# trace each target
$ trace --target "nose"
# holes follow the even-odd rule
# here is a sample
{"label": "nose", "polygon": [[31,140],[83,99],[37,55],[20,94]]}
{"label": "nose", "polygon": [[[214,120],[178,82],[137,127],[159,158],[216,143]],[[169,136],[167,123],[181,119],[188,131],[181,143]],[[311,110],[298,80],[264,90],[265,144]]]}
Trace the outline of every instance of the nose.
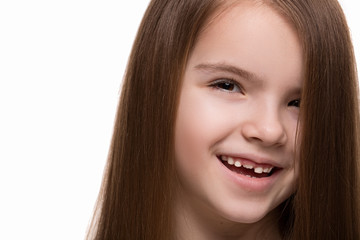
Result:
{"label": "nose", "polygon": [[248,121],[244,122],[241,130],[244,137],[247,141],[253,142],[257,142],[257,143],[267,147],[274,146],[280,146],[284,145],[287,141],[287,135],[284,123],[281,118],[279,112],[269,108],[265,109],[261,108],[263,109],[259,109],[256,113],[249,117]]}

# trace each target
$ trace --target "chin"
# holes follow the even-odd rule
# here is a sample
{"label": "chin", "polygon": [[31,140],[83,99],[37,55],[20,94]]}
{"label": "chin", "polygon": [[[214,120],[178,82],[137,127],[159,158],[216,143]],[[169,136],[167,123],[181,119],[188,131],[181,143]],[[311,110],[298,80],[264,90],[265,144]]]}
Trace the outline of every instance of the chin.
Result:
{"label": "chin", "polygon": [[230,209],[224,209],[219,211],[218,214],[223,218],[228,221],[235,223],[252,224],[259,222],[272,216],[275,214],[277,208],[273,209],[267,208],[263,206],[264,207],[254,206],[249,206],[243,205],[243,206],[234,210],[234,208]]}

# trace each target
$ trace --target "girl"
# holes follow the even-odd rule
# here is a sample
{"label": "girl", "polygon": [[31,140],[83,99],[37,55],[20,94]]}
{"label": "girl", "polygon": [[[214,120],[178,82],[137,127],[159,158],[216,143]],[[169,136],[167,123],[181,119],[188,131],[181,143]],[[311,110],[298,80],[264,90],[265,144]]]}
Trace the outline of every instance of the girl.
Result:
{"label": "girl", "polygon": [[346,22],[338,3],[334,0],[153,0],[147,10],[135,41],[126,72],[109,157],[97,206],[88,236],[89,239],[346,239],[360,239],[359,222],[359,114],[354,56]]}

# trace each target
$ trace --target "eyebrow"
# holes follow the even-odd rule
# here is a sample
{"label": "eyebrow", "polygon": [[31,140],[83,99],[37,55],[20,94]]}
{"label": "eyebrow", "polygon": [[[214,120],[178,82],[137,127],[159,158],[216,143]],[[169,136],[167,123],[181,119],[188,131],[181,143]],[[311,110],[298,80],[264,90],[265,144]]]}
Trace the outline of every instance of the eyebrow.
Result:
{"label": "eyebrow", "polygon": [[261,83],[262,81],[257,75],[253,73],[240,68],[235,66],[224,63],[203,63],[198,65],[197,66],[196,64],[195,69],[208,71],[213,72],[225,72],[229,73],[234,74],[242,78],[256,82]]}

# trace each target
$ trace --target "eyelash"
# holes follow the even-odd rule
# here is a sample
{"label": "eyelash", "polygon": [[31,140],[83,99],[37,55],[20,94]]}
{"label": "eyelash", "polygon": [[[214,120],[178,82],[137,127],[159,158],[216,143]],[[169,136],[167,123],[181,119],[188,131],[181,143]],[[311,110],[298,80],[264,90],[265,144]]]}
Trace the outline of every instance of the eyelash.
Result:
{"label": "eyelash", "polygon": [[[220,79],[216,80],[210,84],[210,87],[214,88],[218,90],[224,91],[230,93],[239,93],[244,94],[243,90],[239,83],[236,80],[232,79]],[[238,90],[236,91],[232,90],[236,88],[238,88]],[[231,88],[231,90],[227,89],[225,88]],[[226,86],[223,85],[226,84]]]}

